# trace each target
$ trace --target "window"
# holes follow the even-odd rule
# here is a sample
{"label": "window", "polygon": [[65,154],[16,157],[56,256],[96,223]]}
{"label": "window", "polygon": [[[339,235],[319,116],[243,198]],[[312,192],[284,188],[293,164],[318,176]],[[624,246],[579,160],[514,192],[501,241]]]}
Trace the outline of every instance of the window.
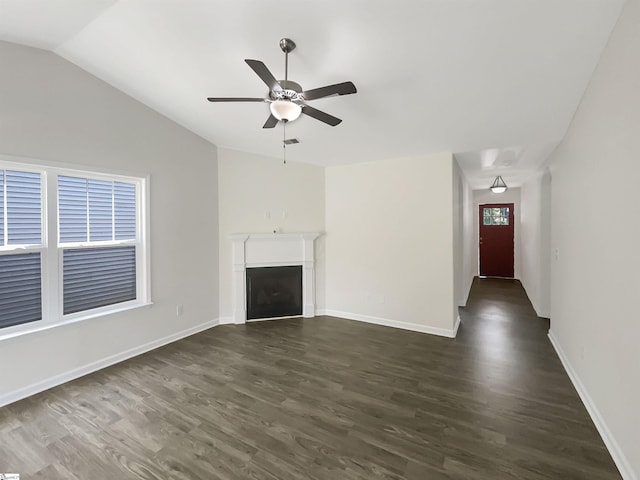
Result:
{"label": "window", "polygon": [[483,225],[509,225],[509,207],[502,207],[498,208],[494,207],[488,208],[486,206],[483,210]]}
{"label": "window", "polygon": [[89,317],[149,303],[147,247],[144,241],[146,225],[145,197],[146,179],[51,168],[34,168],[12,164],[6,166],[0,160],[0,327],[18,331],[34,328],[26,323],[46,326]]}
{"label": "window", "polygon": [[42,320],[42,296],[41,285],[43,243],[42,238],[42,185],[40,173],[14,170],[0,169],[0,328]]}
{"label": "window", "polygon": [[68,314],[136,300],[136,189],[134,183],[65,176],[58,176],[59,245],[62,251],[63,286],[62,291],[63,314]]}

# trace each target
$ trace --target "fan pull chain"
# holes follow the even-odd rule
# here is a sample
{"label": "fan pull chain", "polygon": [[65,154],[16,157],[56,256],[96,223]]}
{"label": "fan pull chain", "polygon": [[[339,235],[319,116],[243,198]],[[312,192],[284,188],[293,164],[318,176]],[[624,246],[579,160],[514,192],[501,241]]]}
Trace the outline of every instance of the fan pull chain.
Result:
{"label": "fan pull chain", "polygon": [[283,124],[283,164],[286,164],[286,125],[287,121],[284,121]]}

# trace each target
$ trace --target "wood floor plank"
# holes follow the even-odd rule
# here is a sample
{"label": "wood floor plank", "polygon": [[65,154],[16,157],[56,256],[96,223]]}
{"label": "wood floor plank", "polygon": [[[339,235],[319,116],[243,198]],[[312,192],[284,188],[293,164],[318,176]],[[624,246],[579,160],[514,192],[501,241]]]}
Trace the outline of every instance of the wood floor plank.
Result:
{"label": "wood floor plank", "polygon": [[217,327],[0,409],[0,471],[22,472],[24,479],[104,479],[113,478],[189,480],[349,480],[588,479],[613,480],[621,477],[547,338],[548,321],[537,317],[518,281],[476,278],[466,307],[460,311],[461,325],[456,340],[335,318],[291,319]]}

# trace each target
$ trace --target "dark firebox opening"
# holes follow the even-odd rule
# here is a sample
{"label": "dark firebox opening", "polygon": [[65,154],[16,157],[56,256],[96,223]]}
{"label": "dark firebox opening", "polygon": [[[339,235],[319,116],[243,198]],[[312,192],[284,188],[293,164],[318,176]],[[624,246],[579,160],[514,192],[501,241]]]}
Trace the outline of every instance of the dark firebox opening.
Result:
{"label": "dark firebox opening", "polygon": [[302,266],[293,266],[246,268],[247,315],[247,319],[273,318],[302,315]]}

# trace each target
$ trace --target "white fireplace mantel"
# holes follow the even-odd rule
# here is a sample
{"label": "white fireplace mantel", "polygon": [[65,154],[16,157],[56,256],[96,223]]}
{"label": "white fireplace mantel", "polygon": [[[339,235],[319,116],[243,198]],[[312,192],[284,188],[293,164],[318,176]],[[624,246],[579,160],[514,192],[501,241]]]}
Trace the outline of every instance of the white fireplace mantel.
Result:
{"label": "white fireplace mantel", "polygon": [[322,234],[317,232],[311,233],[274,233],[270,234],[256,233],[234,234],[230,236],[232,243],[233,280],[233,313],[234,323],[241,324],[246,322],[246,268],[277,266],[301,265],[303,269],[302,281],[303,309],[303,317],[315,317],[315,278],[314,241]]}

